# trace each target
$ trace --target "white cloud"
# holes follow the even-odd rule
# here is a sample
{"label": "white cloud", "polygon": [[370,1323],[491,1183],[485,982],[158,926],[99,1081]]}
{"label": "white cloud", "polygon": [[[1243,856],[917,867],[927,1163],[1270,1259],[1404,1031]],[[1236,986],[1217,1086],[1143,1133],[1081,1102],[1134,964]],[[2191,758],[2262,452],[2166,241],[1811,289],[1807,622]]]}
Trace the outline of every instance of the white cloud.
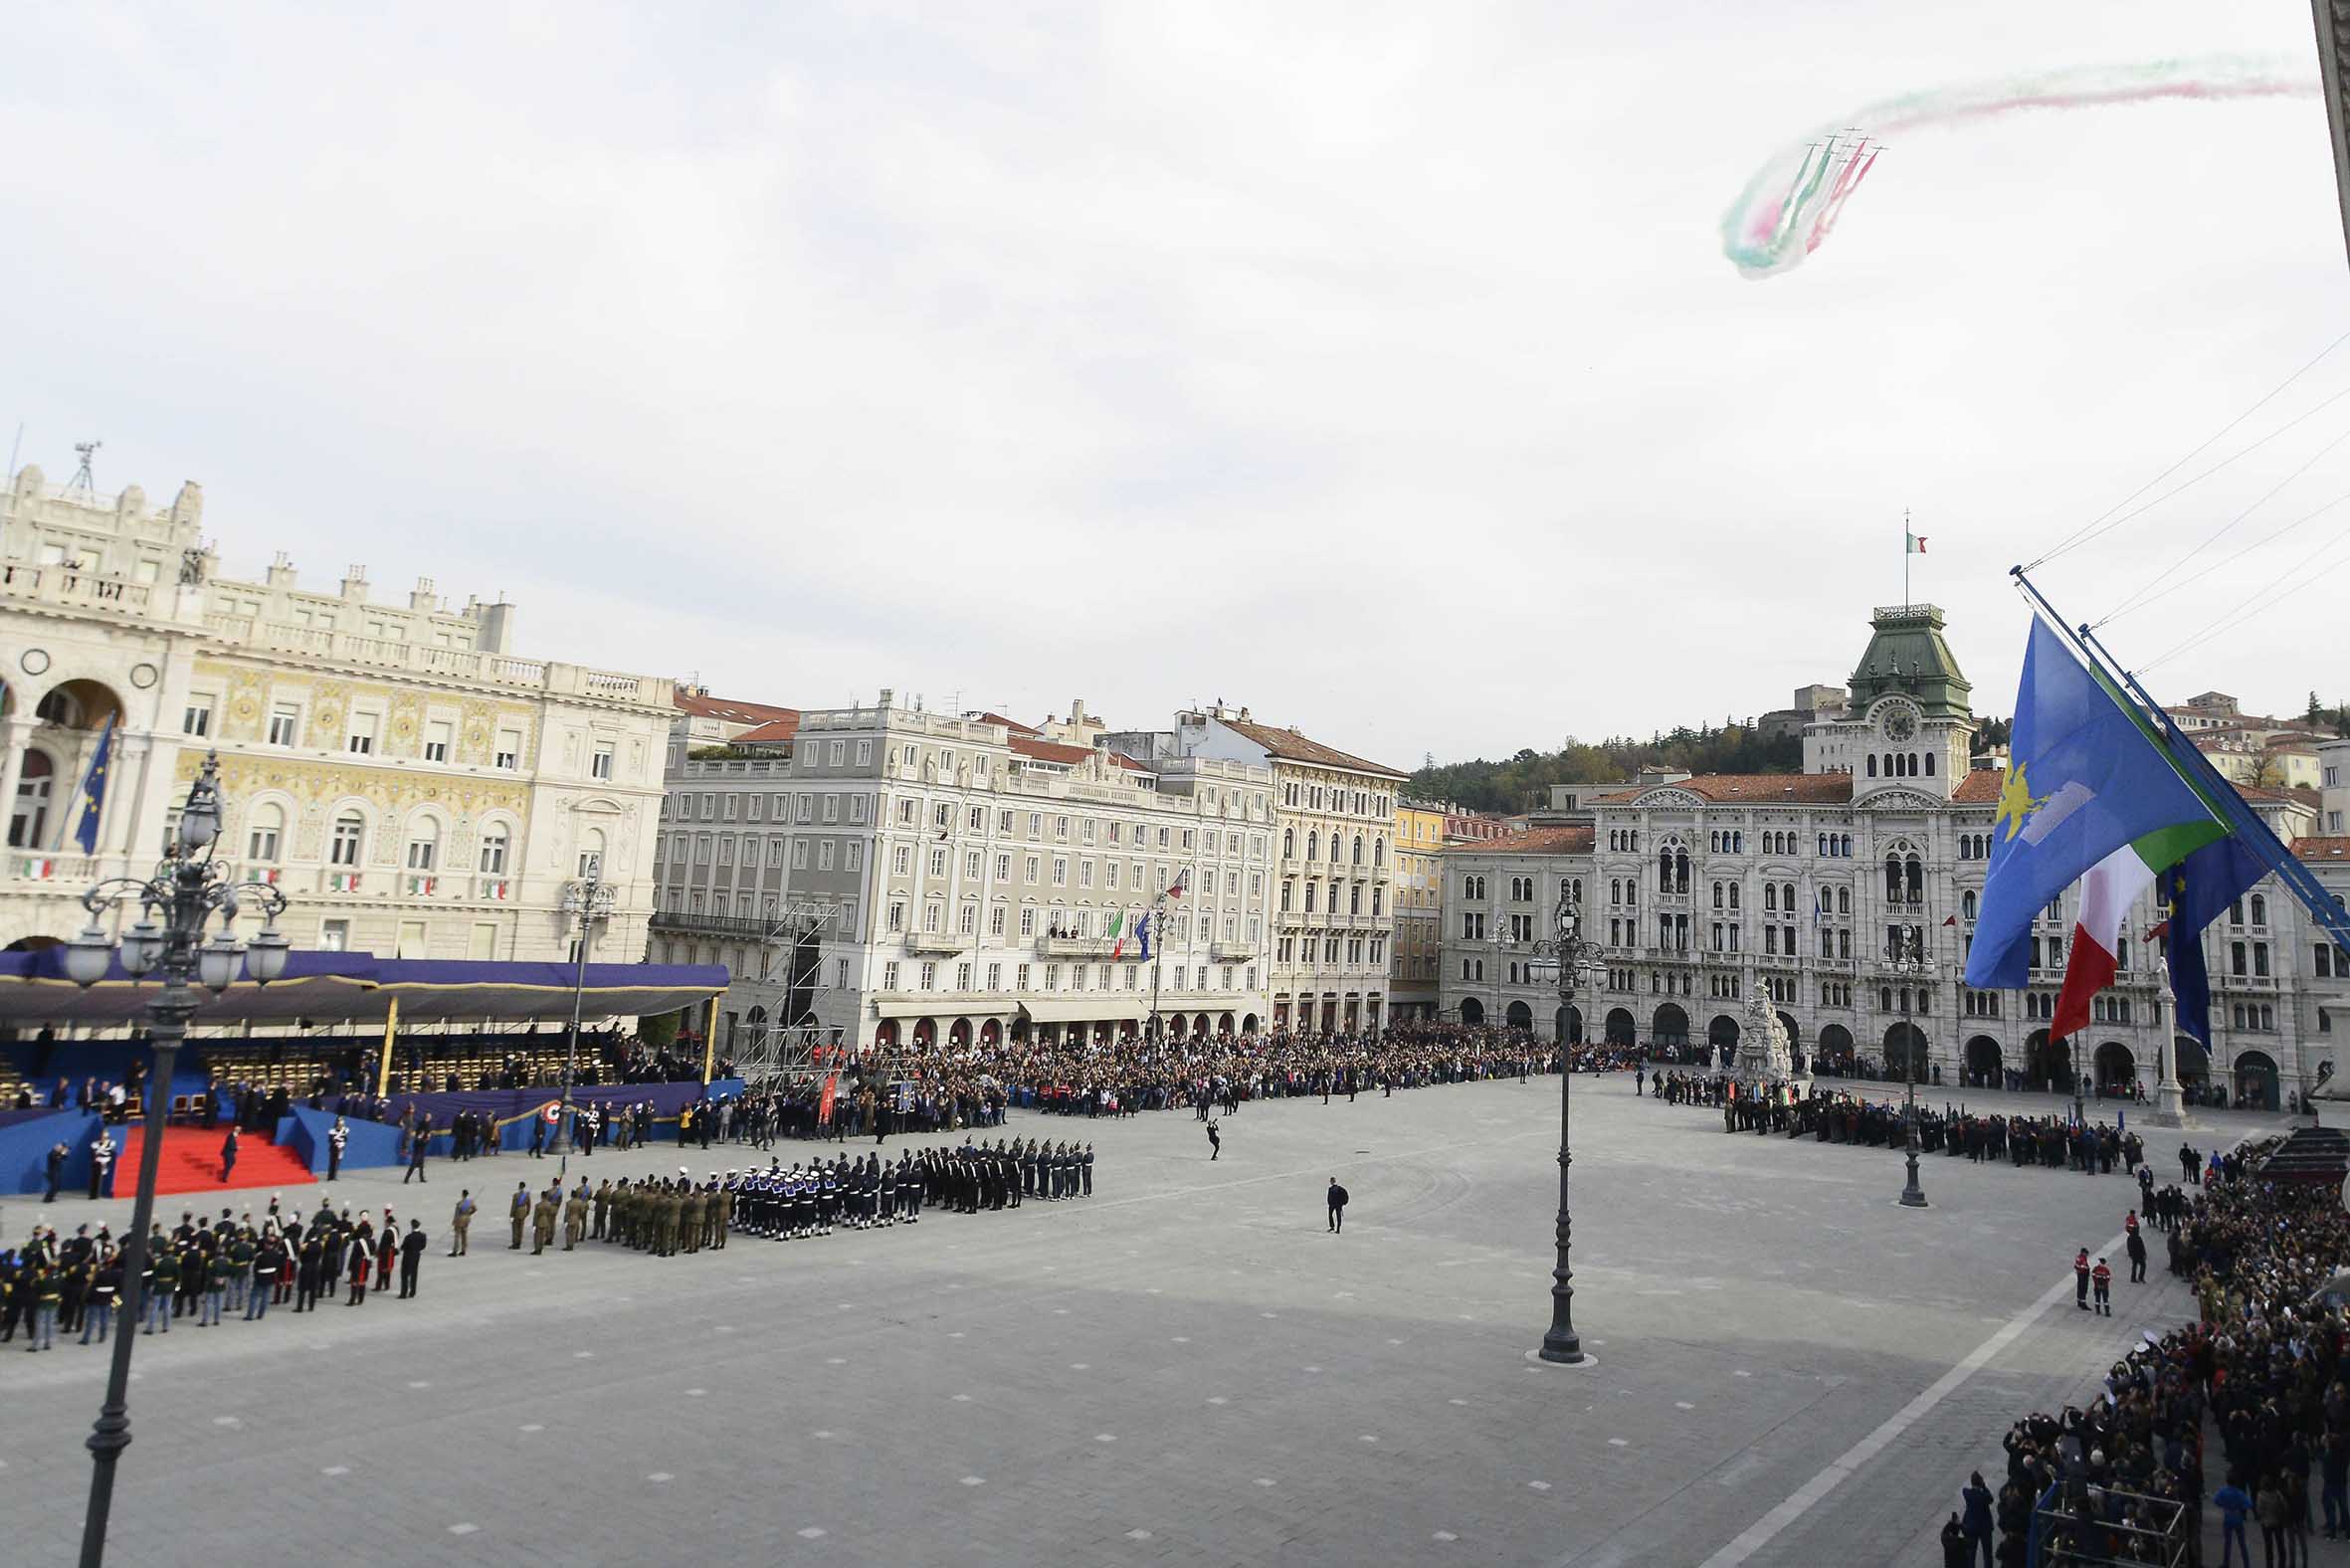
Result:
{"label": "white cloud", "polygon": [[[470,7],[461,20],[241,8],[232,21],[94,7],[28,13],[0,131],[19,152],[1,310],[30,457],[58,469],[76,438],[104,435],[107,483],[200,481],[233,563],[287,547],[317,577],[365,560],[389,592],[411,575],[522,600],[527,652],[702,677],[741,695],[818,704],[887,685],[1033,711],[1078,694],[1122,722],[1218,693],[1396,763],[1774,706],[1796,683],[1848,673],[1870,605],[1897,597],[1901,508],[1934,540],[1917,588],[1945,605],[1983,709],[2005,711],[2024,623],[2002,573],[2168,463],[2339,331],[2344,264],[2319,107],[2311,100],[2051,114],[1903,137],[1809,267],[1748,285],[1717,256],[1714,221],[1772,146],[1848,106],[1905,90],[2081,62],[2217,52],[2308,54],[2305,20],[2184,3],[2048,7],[1993,0],[1968,16],[1810,5],[744,8]],[[2050,571],[2049,587],[2084,616],[2264,490],[2335,430],[2278,449]],[[2203,649],[2175,678],[2280,705],[2340,680],[2350,632],[2321,589],[2270,631]],[[2350,457],[2321,464],[2277,500],[2279,521],[2350,483]],[[2257,554],[2213,586],[2212,614],[2276,569]],[[2114,629],[2133,656],[2176,642],[2168,615]]]}

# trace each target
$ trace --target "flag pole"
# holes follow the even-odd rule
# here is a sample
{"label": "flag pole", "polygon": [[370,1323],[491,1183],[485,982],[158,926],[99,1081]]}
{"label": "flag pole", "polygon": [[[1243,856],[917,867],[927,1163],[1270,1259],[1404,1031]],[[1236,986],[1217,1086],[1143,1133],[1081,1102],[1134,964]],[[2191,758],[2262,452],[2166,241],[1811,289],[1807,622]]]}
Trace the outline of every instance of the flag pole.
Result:
{"label": "flag pole", "polygon": [[1906,609],[1911,602],[1910,558],[1911,550],[1911,514],[1908,508],[1904,509],[1904,534],[1903,555],[1904,569],[1903,605]]}
{"label": "flag pole", "polygon": [[2318,923],[2343,950],[2350,951],[2350,917],[2243,798],[2237,790],[2187,738],[2168,714],[2095,637],[2089,626],[2069,627],[2020,565],[2011,569],[2011,575],[2056,630],[2067,639],[2091,666],[2120,683],[2160,726],[2173,762],[2188,773],[2227,826],[2313,915]]}

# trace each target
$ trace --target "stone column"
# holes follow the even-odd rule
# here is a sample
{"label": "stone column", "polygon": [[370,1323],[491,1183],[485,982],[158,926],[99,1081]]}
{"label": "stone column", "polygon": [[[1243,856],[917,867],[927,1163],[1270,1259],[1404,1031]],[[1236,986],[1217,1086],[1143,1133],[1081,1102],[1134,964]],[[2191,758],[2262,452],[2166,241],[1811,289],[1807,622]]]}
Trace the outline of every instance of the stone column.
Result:
{"label": "stone column", "polygon": [[119,858],[127,855],[132,832],[148,792],[154,738],[147,734],[123,734],[118,731],[109,765],[110,774],[101,811],[99,850],[101,857]]}
{"label": "stone column", "polygon": [[2177,1034],[2178,1008],[2176,994],[2172,987],[2170,967],[2165,956],[2157,960],[2162,992],[2167,1004],[2166,1022],[2162,1028],[2157,1043],[2159,1075],[2154,1106],[2149,1119],[2152,1125],[2169,1128],[2185,1126],[2182,1086],[2176,1076],[2174,1047]]}

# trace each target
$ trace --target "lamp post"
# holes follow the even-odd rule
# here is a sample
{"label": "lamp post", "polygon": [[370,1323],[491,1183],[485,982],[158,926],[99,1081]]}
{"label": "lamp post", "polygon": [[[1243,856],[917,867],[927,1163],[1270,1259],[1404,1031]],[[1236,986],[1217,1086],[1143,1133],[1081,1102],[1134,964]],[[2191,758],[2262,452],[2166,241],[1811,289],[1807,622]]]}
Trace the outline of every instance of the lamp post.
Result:
{"label": "lamp post", "polygon": [[[190,790],[176,830],[151,878],[115,877],[93,885],[81,898],[91,918],[83,932],[63,945],[66,976],[86,988],[106,977],[118,952],[98,920],[106,909],[135,901],[141,917],[122,937],[118,953],[122,970],[134,979],[159,971],[163,986],[147,1005],[154,1059],[142,1131],[142,1162],[123,1261],[120,1316],[101,1411],[87,1442],[95,1462],[80,1562],[86,1568],[101,1565],[116,1464],[130,1440],[126,1405],[132,1347],[142,1306],[147,1237],[152,1226],[162,1135],[175,1059],[199,1002],[197,983],[218,995],[237,979],[240,969],[259,985],[284,975],[292,946],[275,925],[288,900],[273,884],[236,882],[212,853],[222,828],[217,755],[208,755]],[[233,925],[248,898],[262,908],[266,928],[242,946],[234,936]],[[204,931],[217,917],[217,928],[207,942]]]}
{"label": "lamp post", "polygon": [[[1536,1354],[1543,1361],[1564,1365],[1587,1364],[1591,1359],[1583,1350],[1572,1322],[1570,1174],[1572,1050],[1562,1040],[1561,1063],[1561,1140],[1559,1148],[1559,1203],[1555,1224],[1556,1259],[1552,1276],[1552,1321]],[[1555,938],[1534,942],[1534,951],[1556,960],[1561,1014],[1573,1007],[1579,978],[1596,965],[1594,945],[1582,938],[1580,908],[1569,887],[1563,887],[1555,913]]]}
{"label": "lamp post", "polygon": [[1901,1206],[1913,1208],[1930,1207],[1921,1187],[1918,1175],[1920,1147],[1914,1090],[1919,1077],[1922,1035],[1911,1022],[1911,982],[1916,980],[1922,998],[1923,982],[1932,972],[1933,965],[1923,957],[1917,934],[1912,930],[1892,959],[1889,966],[1899,982],[1906,1089],[1905,1132],[1906,1181],[1898,1201]]}
{"label": "lamp post", "polygon": [[[560,1135],[570,1126],[573,1086],[576,1080],[576,1060],[583,1013],[585,971],[595,926],[599,921],[608,920],[614,908],[614,889],[601,880],[601,855],[589,855],[582,860],[582,879],[566,883],[560,907],[566,916],[576,916],[579,922],[579,939],[575,962],[574,1008],[566,1044],[566,1063],[556,1126]],[[566,1176],[569,1146],[578,1140],[574,1131],[558,1156],[558,1186]]]}

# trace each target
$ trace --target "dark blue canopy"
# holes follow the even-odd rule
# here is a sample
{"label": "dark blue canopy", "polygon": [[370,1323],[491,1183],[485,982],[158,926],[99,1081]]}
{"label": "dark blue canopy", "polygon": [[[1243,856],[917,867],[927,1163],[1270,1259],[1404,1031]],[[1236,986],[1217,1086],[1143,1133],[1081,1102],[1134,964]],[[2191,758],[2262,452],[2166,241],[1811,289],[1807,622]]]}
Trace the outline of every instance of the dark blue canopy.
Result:
{"label": "dark blue canopy", "polygon": [[[380,959],[367,953],[296,951],[290,955],[285,977],[264,987],[242,978],[217,997],[200,988],[199,1028],[241,1023],[381,1023],[396,997],[402,1023],[510,1022],[569,1017],[575,989],[583,990],[583,1016],[589,1020],[661,1014],[701,1003],[728,987],[730,973],[721,965],[588,964],[582,988],[573,963]],[[66,977],[61,946],[27,952],[0,953],[0,1024],[104,1027],[140,1024],[159,983],[152,977],[133,979],[114,961],[105,979],[86,989]]]}

